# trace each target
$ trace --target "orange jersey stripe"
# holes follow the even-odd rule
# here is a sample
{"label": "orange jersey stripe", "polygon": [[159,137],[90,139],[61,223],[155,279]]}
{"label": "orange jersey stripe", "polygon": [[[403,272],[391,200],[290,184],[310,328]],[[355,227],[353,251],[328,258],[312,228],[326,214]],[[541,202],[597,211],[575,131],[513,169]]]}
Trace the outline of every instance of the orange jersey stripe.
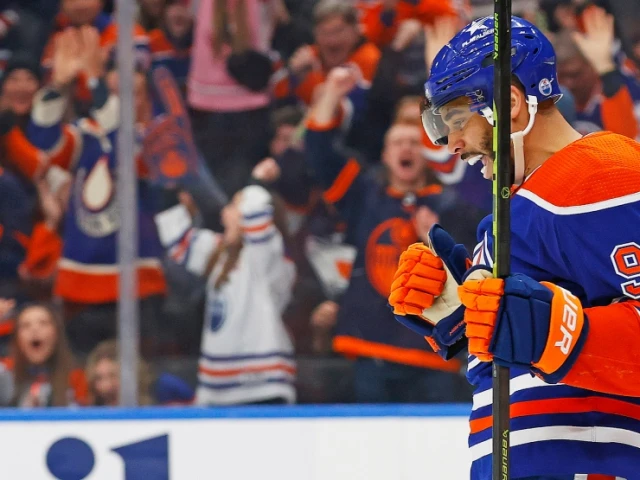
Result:
{"label": "orange jersey stripe", "polygon": [[174,50],[173,45],[169,41],[164,33],[161,29],[153,29],[149,34],[149,43],[150,49],[152,53],[170,52]]}
{"label": "orange jersey stripe", "polygon": [[27,138],[23,131],[18,127],[14,127],[4,137],[3,141],[7,160],[23,174],[28,178],[33,178],[45,167],[47,160],[45,153],[34,146]]}
{"label": "orange jersey stripe", "polygon": [[[118,300],[118,274],[92,274],[68,270],[61,268],[58,273],[54,290],[54,294],[68,301],[78,303],[110,303]],[[138,279],[138,297],[143,298],[153,295],[165,294],[166,290],[166,282],[161,269],[140,267],[137,271]]]}
{"label": "orange jersey stripe", "polygon": [[27,270],[34,278],[44,278],[48,277],[54,273],[59,259],[62,253],[63,243],[59,235],[54,231],[49,229],[43,222],[39,222],[34,226],[26,255],[21,267]]}
{"label": "orange jersey stripe", "polygon": [[199,372],[212,376],[218,376],[222,377],[239,375],[245,373],[259,373],[271,371],[283,371],[293,375],[296,375],[296,368],[290,365],[282,363],[265,366],[246,367],[231,369],[212,369],[201,366],[199,368]]}
{"label": "orange jersey stripe", "polygon": [[243,231],[246,233],[252,233],[259,232],[263,231],[267,229],[272,225],[272,221],[270,221],[263,224],[247,227],[243,227]]}
{"label": "orange jersey stripe", "polygon": [[334,181],[330,188],[325,191],[322,198],[328,203],[335,203],[341,200],[345,195],[357,177],[360,172],[360,166],[355,159],[350,159]]}
{"label": "orange jersey stripe", "polygon": [[[640,405],[633,405],[623,401],[609,398],[592,396],[594,397],[539,400],[528,401],[512,404],[510,410],[512,419],[527,416],[553,414],[570,414],[587,413],[595,411],[606,414],[617,415],[637,420],[640,420]],[[477,433],[492,427],[492,416],[488,416],[470,421],[471,434]]]}

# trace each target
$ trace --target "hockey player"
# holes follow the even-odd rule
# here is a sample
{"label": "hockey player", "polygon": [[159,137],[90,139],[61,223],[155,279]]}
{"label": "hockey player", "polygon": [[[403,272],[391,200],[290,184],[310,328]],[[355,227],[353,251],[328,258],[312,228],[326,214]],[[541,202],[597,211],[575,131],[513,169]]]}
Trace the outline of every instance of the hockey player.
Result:
{"label": "hockey player", "polygon": [[[629,138],[603,131],[583,137],[565,121],[554,105],[560,95],[553,48],[536,26],[513,16],[512,37],[511,138],[515,174],[511,210],[511,272],[505,280],[491,278],[493,242],[491,216],[484,219],[478,227],[478,243],[472,258],[437,225],[430,232],[431,245],[414,244],[402,254],[389,299],[398,320],[424,336],[446,359],[464,346],[466,332],[470,357],[468,377],[475,387],[469,443],[472,457],[471,480],[491,479],[492,394],[491,361],[511,368],[511,464],[513,479],[540,480],[574,480],[597,474],[640,480],[640,349],[640,145]],[[492,177],[493,19],[487,16],[465,27],[438,54],[425,87],[426,105],[422,115],[424,127],[435,144],[447,144],[451,153],[460,153],[463,159],[482,161],[485,178]]]}

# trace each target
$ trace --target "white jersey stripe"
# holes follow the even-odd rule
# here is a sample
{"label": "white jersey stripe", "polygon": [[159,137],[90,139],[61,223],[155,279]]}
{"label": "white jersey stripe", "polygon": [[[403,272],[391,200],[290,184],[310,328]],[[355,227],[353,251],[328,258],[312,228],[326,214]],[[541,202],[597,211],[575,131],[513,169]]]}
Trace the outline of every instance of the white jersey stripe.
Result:
{"label": "white jersey stripe", "polygon": [[[563,384],[549,385],[537,377],[533,377],[529,374],[524,374],[517,377],[512,378],[510,382],[510,393],[511,395],[522,390],[533,388],[550,387]],[[473,411],[492,404],[492,388],[489,389],[474,395],[473,400]]]}
{"label": "white jersey stripe", "polygon": [[640,202],[640,193],[636,193],[607,200],[589,204],[566,207],[557,206],[543,199],[531,191],[522,188],[515,194],[526,198],[540,207],[556,215],[574,215],[604,210],[631,203]]}
{"label": "white jersey stripe", "polygon": [[484,264],[492,269],[494,264],[492,259],[491,252],[489,252],[489,246],[488,235],[486,231],[485,234],[485,238],[483,243],[484,247]]}
{"label": "white jersey stripe", "polygon": [[[617,428],[605,427],[579,427],[568,425],[559,425],[561,426],[543,427],[539,427],[515,431],[512,431],[510,438],[512,447],[538,442],[560,440],[577,441],[595,443],[615,443],[640,448],[640,433],[630,431]],[[472,459],[474,461],[491,454],[492,448],[492,440],[488,439],[470,448]]]}
{"label": "white jersey stripe", "polygon": [[468,365],[468,369],[469,371],[476,367],[481,363],[479,359],[476,357],[473,358],[473,359],[469,361]]}

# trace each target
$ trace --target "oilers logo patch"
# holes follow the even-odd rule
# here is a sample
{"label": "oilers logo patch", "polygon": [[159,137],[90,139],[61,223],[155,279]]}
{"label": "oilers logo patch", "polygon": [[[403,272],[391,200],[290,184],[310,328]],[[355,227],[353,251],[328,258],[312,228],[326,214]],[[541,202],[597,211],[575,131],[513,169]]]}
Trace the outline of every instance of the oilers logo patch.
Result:
{"label": "oilers logo patch", "polygon": [[222,298],[215,298],[207,301],[206,310],[207,308],[206,316],[209,320],[209,328],[211,332],[215,332],[219,330],[224,323],[225,319],[227,315],[227,308],[226,301]]}
{"label": "oilers logo patch", "polygon": [[89,171],[84,168],[79,169],[75,177],[73,196],[73,207],[75,211],[77,224],[81,231],[88,236],[98,238],[105,237],[116,232],[119,227],[119,216],[115,200],[115,182],[110,170],[107,157],[103,155]]}
{"label": "oilers logo patch", "polygon": [[552,92],[552,87],[551,82],[548,78],[543,78],[539,83],[538,87],[541,94],[545,96],[549,96]]}

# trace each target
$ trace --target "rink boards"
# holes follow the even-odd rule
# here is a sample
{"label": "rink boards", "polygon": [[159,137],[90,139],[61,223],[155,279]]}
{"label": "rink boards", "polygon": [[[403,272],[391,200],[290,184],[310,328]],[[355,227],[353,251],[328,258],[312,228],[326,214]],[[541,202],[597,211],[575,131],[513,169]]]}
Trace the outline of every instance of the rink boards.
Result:
{"label": "rink boards", "polygon": [[351,480],[467,479],[470,463],[466,447],[470,406],[462,405],[438,406],[320,406],[203,408],[191,407],[170,408],[47,410],[36,411],[0,410],[0,451],[3,479],[118,480]]}

